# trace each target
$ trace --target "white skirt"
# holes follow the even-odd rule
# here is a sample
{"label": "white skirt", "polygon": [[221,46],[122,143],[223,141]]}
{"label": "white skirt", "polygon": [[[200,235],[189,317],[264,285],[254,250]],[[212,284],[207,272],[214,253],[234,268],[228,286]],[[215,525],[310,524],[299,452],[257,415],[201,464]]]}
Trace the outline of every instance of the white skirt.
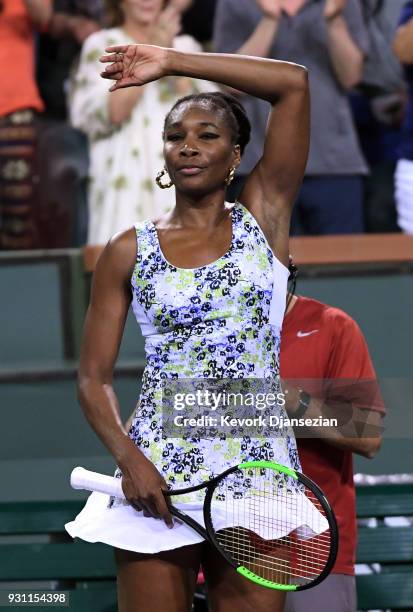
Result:
{"label": "white skirt", "polygon": [[[101,542],[121,549],[150,554],[204,542],[203,538],[190,527],[174,517],[174,528],[168,528],[163,520],[144,516],[142,511],[137,511],[128,503],[108,508],[110,495],[94,492],[89,497],[85,506],[74,521],[68,523],[64,526],[72,538],[78,537],[92,543]],[[294,496],[294,503],[282,504],[284,511],[280,514],[276,507],[270,512],[267,506],[262,514],[269,519],[278,519],[280,526],[278,533],[266,533],[265,523],[259,535],[265,539],[282,537],[299,528],[299,536],[306,539],[328,530],[328,522],[324,517],[303,494],[297,493]],[[240,514],[235,507],[232,516],[229,517],[224,502],[221,510],[218,504],[214,506],[214,523],[217,529],[244,523],[247,528],[249,523],[248,513]],[[175,506],[204,527],[203,503],[174,503]]]}
{"label": "white skirt", "polygon": [[[138,552],[151,554],[184,546],[201,543],[205,540],[191,528],[174,518],[174,528],[168,528],[163,520],[143,516],[143,511],[137,511],[129,504],[120,505],[112,508],[108,507],[110,495],[94,492],[89,497],[85,506],[73,521],[66,524],[65,528],[72,538],[78,537],[92,543],[101,542],[122,549]],[[202,504],[187,504],[187,508],[182,503],[182,510],[203,526],[204,526]]]}

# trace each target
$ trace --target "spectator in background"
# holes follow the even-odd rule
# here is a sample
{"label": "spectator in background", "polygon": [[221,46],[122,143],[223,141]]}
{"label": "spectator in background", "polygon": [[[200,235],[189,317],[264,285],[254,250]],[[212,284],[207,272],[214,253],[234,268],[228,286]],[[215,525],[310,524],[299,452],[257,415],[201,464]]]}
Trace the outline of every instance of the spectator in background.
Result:
{"label": "spectator in background", "polygon": [[[391,47],[397,27],[401,9],[406,0],[394,0],[390,2],[383,0],[360,0],[369,40],[369,54],[365,62],[360,88],[372,99],[387,94],[399,93],[403,89],[402,70],[398,61]],[[386,106],[382,111],[386,114]],[[391,113],[392,107],[387,111]]]}
{"label": "spectator in background", "polygon": [[[289,415],[294,418],[311,418],[321,415],[339,419],[348,413],[344,420],[349,422],[349,430],[339,426],[330,432],[327,428],[320,428],[319,437],[300,437],[296,431],[297,445],[303,473],[310,477],[323,490],[335,513],[339,531],[339,545],[337,558],[331,574],[320,584],[307,591],[288,594],[284,612],[355,612],[357,608],[354,569],[356,554],[356,524],[355,491],[353,479],[353,453],[372,459],[381,447],[381,423],[385,411],[367,345],[360,328],[348,314],[339,309],[310,298],[289,294],[288,304],[283,322],[280,358],[280,369],[284,390],[290,385],[302,387],[306,392],[298,405],[298,410]],[[324,405],[316,398],[320,389],[329,389]],[[317,391],[317,395],[310,396],[313,388]]]}
{"label": "spectator in background", "polygon": [[365,197],[365,213],[366,231],[378,233],[399,231],[397,220],[394,192],[394,174],[401,137],[401,126],[406,100],[406,90],[401,66],[392,49],[392,44],[396,31],[401,9],[405,0],[361,0],[361,4],[369,39],[369,55],[365,63],[362,80],[357,89],[350,94],[353,114],[363,153],[370,167],[370,174],[366,182]]}
{"label": "spectator in background", "polygon": [[[312,115],[312,128],[310,154],[305,177],[292,219],[292,232],[316,234],[359,233],[364,231],[363,212],[363,177],[368,171],[357,140],[347,94],[361,80],[364,58],[368,50],[368,38],[358,0],[262,0],[218,0],[214,32],[214,46],[216,51],[241,53],[290,61],[306,65],[309,71]],[[238,191],[245,176],[257,162],[263,140],[269,105],[251,98],[242,98],[253,126],[252,140],[241,164],[237,185]]]}
{"label": "spectator in background", "polygon": [[403,137],[399,153],[400,157],[397,165],[395,177],[396,191],[395,190],[399,226],[406,233],[413,234],[413,1],[411,0],[405,4],[401,15],[400,24],[394,42],[394,49],[397,56],[405,68],[405,72],[408,88],[408,102],[403,129]]}
{"label": "spectator in background", "polygon": [[162,168],[162,142],[159,125],[163,125],[164,118],[171,104],[181,96],[199,91],[200,86],[210,91],[211,84],[186,78],[165,78],[138,88],[121,89],[109,95],[108,86],[105,80],[100,77],[101,67],[98,60],[107,46],[138,42],[176,48],[186,52],[200,51],[201,47],[190,36],[177,36],[181,28],[181,10],[189,5],[187,1],[177,0],[169,2],[164,10],[162,0],[123,0],[106,0],[108,22],[112,27],[91,35],[83,46],[79,68],[75,77],[71,105],[71,124],[87,133],[90,146],[90,172],[88,244],[105,244],[114,233],[124,229],[145,218],[161,216],[173,206],[174,196],[171,190],[159,189],[156,184],[156,176]]}
{"label": "spectator in background", "polygon": [[37,78],[41,94],[45,103],[45,111],[42,118],[39,140],[40,208],[40,229],[42,246],[48,248],[59,248],[84,244],[87,230],[87,201],[88,145],[86,135],[70,126],[67,121],[67,91],[70,73],[75,67],[83,43],[89,35],[101,29],[104,12],[102,0],[55,0],[53,4],[54,11],[47,31],[39,37],[38,46]]}
{"label": "spectator in background", "polygon": [[44,117],[57,120],[66,120],[68,116],[66,99],[69,75],[74,63],[78,57],[83,43],[89,35],[101,29],[104,13],[103,0],[53,0],[53,12],[47,32],[43,33],[39,38],[38,49],[37,79],[42,98],[45,104],[45,110]]}
{"label": "spectator in background", "polygon": [[38,245],[35,218],[35,186],[36,114],[44,109],[34,78],[34,38],[35,28],[43,29],[50,19],[51,9],[49,0],[3,0],[0,4],[0,72],[2,76],[0,92],[0,249],[29,249]]}

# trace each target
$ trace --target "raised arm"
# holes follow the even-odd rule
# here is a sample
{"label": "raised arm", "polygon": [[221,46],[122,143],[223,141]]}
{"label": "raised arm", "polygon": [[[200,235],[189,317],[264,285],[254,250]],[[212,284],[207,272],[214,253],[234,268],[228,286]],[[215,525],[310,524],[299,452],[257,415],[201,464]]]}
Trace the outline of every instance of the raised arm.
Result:
{"label": "raised arm", "polygon": [[[350,90],[358,84],[361,80],[363,75],[364,57],[364,52],[353,37],[346,19],[345,10],[349,0],[326,0],[323,13],[326,25],[328,51],[334,72],[341,86],[346,90]],[[363,28],[361,8],[352,0],[349,4],[349,8],[352,12],[351,17],[356,23],[359,22],[359,29]]]}
{"label": "raised arm", "polygon": [[[245,7],[234,3],[230,0],[220,0],[217,5],[214,23],[214,33],[213,40],[214,50],[221,53],[237,53],[243,55],[251,55],[257,57],[267,57],[276,38],[282,10],[282,0],[254,0],[263,15],[253,30],[246,35],[244,15]],[[234,31],[235,35],[228,36],[228,31]]]}
{"label": "raised arm", "polygon": [[54,12],[50,21],[48,32],[52,37],[59,39],[65,37],[71,38],[80,44],[83,44],[87,37],[93,33],[100,30],[101,28],[100,24],[92,18],[81,15],[75,15],[58,11],[59,12]]}
{"label": "raised arm", "polygon": [[136,255],[136,244],[135,233],[132,229],[111,240],[103,252],[97,265],[94,276],[91,299],[85,322],[79,370],[78,389],[78,396],[85,415],[92,428],[115,459],[123,474],[123,489],[128,500],[148,515],[163,518],[171,526],[172,520],[161,492],[167,485],[154,466],[133,443],[123,426],[120,415],[118,401],[112,385],[114,365],[118,354],[131,297],[129,282]]}
{"label": "raised arm", "polygon": [[212,54],[208,55],[184,56],[171,54],[169,68],[172,74],[181,73],[196,77],[202,74],[204,78],[217,81],[251,95],[268,101],[272,106],[268,122],[262,157],[246,181],[240,200],[252,213],[260,225],[272,249],[286,266],[288,261],[288,240],[291,211],[305,170],[309,145],[309,97],[307,72],[305,68],[295,64],[262,58],[254,58],[249,56]]}
{"label": "raised arm", "polygon": [[42,29],[46,27],[50,20],[52,15],[52,7],[51,0],[24,0],[24,3],[29,14],[33,22],[37,28]]}
{"label": "raised arm", "polygon": [[[217,4],[214,22],[213,43],[213,49],[220,53],[234,53],[259,57],[267,57],[276,38],[278,32],[281,15],[281,0],[255,0],[258,7],[262,12],[262,17],[251,32],[249,27],[246,34],[244,16],[245,7],[241,4],[235,4],[230,0],[220,0]],[[228,94],[242,97],[243,93],[235,89],[227,87]],[[229,31],[234,32],[235,37],[227,35]]]}
{"label": "raised arm", "polygon": [[250,209],[260,224],[272,248],[278,255],[283,263],[288,264],[288,235],[291,210],[304,173],[309,148],[309,99],[307,71],[304,67],[292,63],[240,55],[183,53],[170,49],[140,45],[109,47],[113,55],[105,56],[100,61],[112,62],[101,75],[116,81],[110,90],[137,85],[142,85],[166,75],[185,76],[215,81],[268,101],[272,107],[262,157],[248,179],[241,201]]}

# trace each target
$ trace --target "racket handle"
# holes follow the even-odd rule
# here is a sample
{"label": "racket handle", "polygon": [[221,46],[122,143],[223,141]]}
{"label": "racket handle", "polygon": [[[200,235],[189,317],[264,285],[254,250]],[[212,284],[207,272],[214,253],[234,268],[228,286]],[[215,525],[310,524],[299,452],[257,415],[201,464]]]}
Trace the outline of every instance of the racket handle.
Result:
{"label": "racket handle", "polygon": [[121,484],[121,479],[91,471],[79,466],[72,470],[70,478],[70,483],[73,489],[81,489],[90,491],[94,491],[111,495],[121,499],[125,499]]}

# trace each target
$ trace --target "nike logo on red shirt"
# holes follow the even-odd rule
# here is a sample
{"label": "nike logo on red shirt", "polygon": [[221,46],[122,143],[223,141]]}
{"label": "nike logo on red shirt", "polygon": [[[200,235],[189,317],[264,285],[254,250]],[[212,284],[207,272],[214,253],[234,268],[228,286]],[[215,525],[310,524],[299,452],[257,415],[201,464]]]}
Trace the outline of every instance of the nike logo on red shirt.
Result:
{"label": "nike logo on red shirt", "polygon": [[307,332],[301,331],[301,330],[297,332],[297,337],[301,337],[300,338],[309,336],[313,334],[318,332],[319,330],[317,329],[315,329]]}

